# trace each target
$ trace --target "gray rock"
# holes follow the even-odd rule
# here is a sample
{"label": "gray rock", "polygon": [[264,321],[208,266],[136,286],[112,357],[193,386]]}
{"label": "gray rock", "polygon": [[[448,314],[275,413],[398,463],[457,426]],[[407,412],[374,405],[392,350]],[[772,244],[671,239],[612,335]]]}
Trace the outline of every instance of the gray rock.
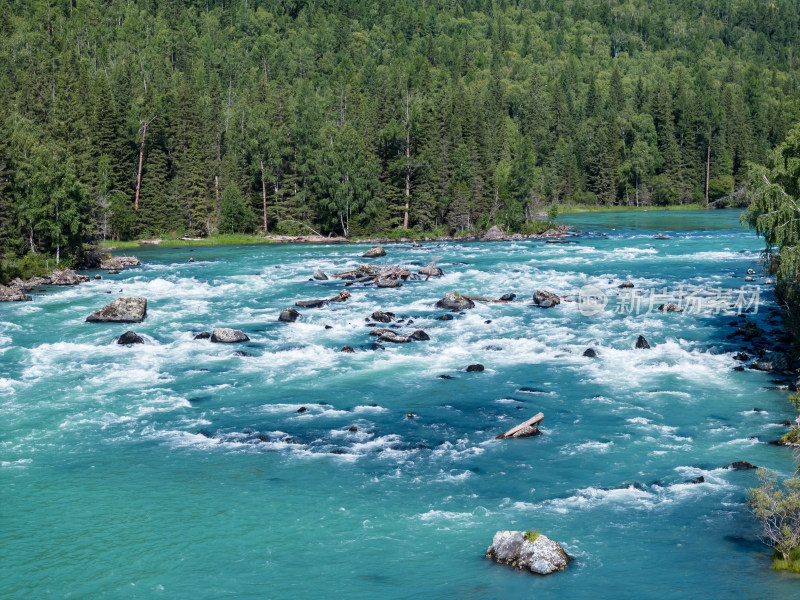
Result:
{"label": "gray rock", "polygon": [[482,239],[485,241],[503,241],[506,237],[502,230],[498,226],[494,226],[488,230]]}
{"label": "gray rock", "polygon": [[386,256],[386,252],[382,246],[377,246],[366,251],[363,255],[364,258],[374,258]]}
{"label": "gray rock", "polygon": [[449,293],[447,293],[443,298],[436,303],[436,308],[448,309],[453,311],[457,311],[474,308],[475,306],[474,302],[462,296]]}
{"label": "gray rock", "polygon": [[211,336],[210,332],[204,331],[194,336],[193,340],[200,340],[209,339]]}
{"label": "gray rock", "polygon": [[747,270],[747,275],[755,275],[756,273],[754,269],[751,268]]}
{"label": "gray rock", "polygon": [[394,343],[407,343],[411,341],[409,337],[403,336],[396,333],[390,330],[383,330],[383,331],[378,338],[378,341]]}
{"label": "gray rock", "polygon": [[295,308],[291,307],[281,310],[279,315],[278,320],[282,322],[295,322],[299,318],[300,314]]}
{"label": "gray rock", "polygon": [[215,328],[210,338],[210,341],[216,343],[239,343],[248,341],[251,339],[245,334],[239,330],[228,328]]}
{"label": "gray rock", "polygon": [[379,288],[397,288],[402,287],[403,283],[399,279],[383,278],[377,278],[375,281],[376,286]]}
{"label": "gray rock", "polygon": [[389,312],[378,311],[372,312],[371,318],[375,321],[385,323],[390,323],[396,314]]}
{"label": "gray rock", "polygon": [[408,336],[410,340],[419,341],[427,341],[431,339],[429,335],[425,331],[420,329],[421,330],[415,330],[412,334]]}
{"label": "gray rock", "polygon": [[533,296],[535,304],[543,308],[549,308],[560,304],[561,300],[557,295],[547,291],[537,289]]}
{"label": "gray rock", "polygon": [[664,303],[659,306],[657,310],[664,312],[684,312],[679,306],[674,303]]}
{"label": "gray rock", "polygon": [[31,297],[26,295],[23,291],[15,287],[11,287],[3,285],[0,285],[0,302],[25,301],[30,301]]}
{"label": "gray rock", "polygon": [[318,308],[323,306],[327,304],[328,300],[322,299],[314,299],[316,300],[297,301],[295,304],[296,306],[308,308]]}
{"label": "gray rock", "polygon": [[412,247],[417,248],[422,247],[422,246],[418,241],[414,240],[412,244]]}
{"label": "gray rock", "polygon": [[50,284],[58,286],[73,286],[83,282],[89,281],[89,277],[78,274],[73,269],[65,269],[63,270],[54,270],[50,277]]}
{"label": "gray rock", "polygon": [[110,256],[101,261],[100,268],[106,270],[121,270],[125,268],[137,266],[141,264],[138,258],[131,256],[118,256],[114,257]]}
{"label": "gray rock", "polygon": [[443,275],[442,269],[432,264],[422,267],[418,272],[419,274],[424,275],[430,277],[438,277]]}
{"label": "gray rock", "polygon": [[750,365],[751,369],[766,371],[781,371],[791,369],[792,361],[790,355],[782,352],[768,351],[761,357]]}
{"label": "gray rock", "polygon": [[340,352],[345,353],[355,353],[355,351],[353,347],[349,346],[343,346],[340,350]]}
{"label": "gray rock", "polygon": [[88,316],[86,322],[107,322],[134,323],[143,321],[146,316],[147,299],[140,297],[123,297],[115,300],[109,304]]}
{"label": "gray rock", "polygon": [[123,345],[142,344],[145,342],[139,335],[132,331],[127,331],[120,336],[117,340],[117,344]]}
{"label": "gray rock", "polygon": [[313,275],[313,279],[318,280],[328,280],[329,278],[321,269],[317,268],[314,272]]}
{"label": "gray rock", "polygon": [[651,347],[645,338],[641,335],[639,335],[635,343],[635,349],[650,349]]}
{"label": "gray rock", "polygon": [[598,356],[597,351],[591,348],[589,348],[584,351],[582,355],[586,357],[594,358]]}
{"label": "gray rock", "polygon": [[532,542],[525,539],[525,533],[520,531],[498,531],[494,536],[492,544],[487,551],[486,556],[499,563],[510,565],[522,570],[541,575],[548,575],[566,568],[568,563],[571,559],[560,544],[541,534]]}
{"label": "gray rock", "polygon": [[621,289],[628,289],[633,288],[635,287],[633,283],[629,281],[624,281],[624,282],[618,285],[617,287]]}
{"label": "gray rock", "polygon": [[513,293],[509,293],[502,295],[499,299],[506,302],[510,302],[515,300],[517,296]]}
{"label": "gray rock", "polygon": [[756,281],[755,277],[750,276],[746,276],[744,279],[745,282],[754,282]]}

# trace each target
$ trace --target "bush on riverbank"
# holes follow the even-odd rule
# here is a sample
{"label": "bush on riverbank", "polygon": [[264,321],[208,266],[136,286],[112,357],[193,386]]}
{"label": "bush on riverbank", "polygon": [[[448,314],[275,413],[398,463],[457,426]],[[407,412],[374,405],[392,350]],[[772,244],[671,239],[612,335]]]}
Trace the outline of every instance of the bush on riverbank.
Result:
{"label": "bush on riverbank", "polygon": [[778,570],[784,570],[795,573],[800,573],[800,548],[795,548],[790,554],[789,559],[784,559],[777,554],[773,558],[773,569]]}
{"label": "bush on riverbank", "polygon": [[[24,281],[33,277],[42,277],[50,273],[52,269],[55,265],[55,261],[45,255],[28,253],[20,257],[3,258],[0,262],[0,284],[5,285],[10,281],[18,277]],[[66,262],[62,260],[60,265],[66,268],[70,266]]]}
{"label": "bush on riverbank", "polygon": [[763,541],[774,548],[778,558],[787,566],[796,565],[796,557],[800,544],[800,477],[793,477],[779,484],[776,474],[761,468],[759,474],[760,486],[749,490],[747,503],[758,520],[761,528],[760,536]]}

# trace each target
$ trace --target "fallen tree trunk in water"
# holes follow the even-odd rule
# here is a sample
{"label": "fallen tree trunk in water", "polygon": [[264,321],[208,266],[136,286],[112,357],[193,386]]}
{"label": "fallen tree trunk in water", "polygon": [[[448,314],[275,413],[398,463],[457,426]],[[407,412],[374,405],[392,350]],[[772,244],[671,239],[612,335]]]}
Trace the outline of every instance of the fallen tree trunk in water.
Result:
{"label": "fallen tree trunk in water", "polygon": [[471,300],[478,301],[496,303],[507,303],[512,302],[508,300],[490,299],[479,297],[468,296],[461,294],[461,297]]}
{"label": "fallen tree trunk in water", "polygon": [[535,415],[535,416],[528,420],[516,426],[504,433],[496,437],[495,439],[502,439],[513,436],[521,431],[526,428],[534,426],[541,422],[544,418],[544,414],[540,412]]}

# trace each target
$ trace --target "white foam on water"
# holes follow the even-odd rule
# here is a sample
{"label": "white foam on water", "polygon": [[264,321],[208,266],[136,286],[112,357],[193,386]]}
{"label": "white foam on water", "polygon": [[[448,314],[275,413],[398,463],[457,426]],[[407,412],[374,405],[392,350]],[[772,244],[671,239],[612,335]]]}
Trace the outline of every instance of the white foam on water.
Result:
{"label": "white foam on water", "polygon": [[567,455],[573,455],[586,452],[591,452],[604,453],[609,451],[614,444],[612,441],[606,442],[592,441],[576,444],[571,444],[568,446],[561,449],[560,452]]}

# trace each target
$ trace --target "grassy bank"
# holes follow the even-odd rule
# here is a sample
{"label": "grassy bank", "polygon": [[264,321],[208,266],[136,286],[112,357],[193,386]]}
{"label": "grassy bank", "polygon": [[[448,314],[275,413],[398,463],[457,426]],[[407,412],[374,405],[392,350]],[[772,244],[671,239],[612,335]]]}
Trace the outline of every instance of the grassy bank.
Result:
{"label": "grassy bank", "polygon": [[[266,239],[260,235],[236,234],[219,234],[203,238],[182,240],[184,239],[163,239],[159,241],[158,246],[178,247],[187,246],[234,245],[248,245],[278,243],[278,241],[273,239]],[[144,243],[140,240],[120,241],[105,240],[100,242],[100,247],[104,249],[122,249],[137,248],[143,246],[154,245]]]}
{"label": "grassy bank", "polygon": [[559,214],[582,213],[607,212],[638,211],[653,211],[697,210],[708,209],[704,203],[694,203],[694,204],[659,206],[616,206],[594,205],[559,205]]}
{"label": "grassy bank", "polygon": [[789,560],[783,560],[777,553],[773,560],[773,569],[789,571],[795,573],[800,573],[800,546],[791,551]]}

